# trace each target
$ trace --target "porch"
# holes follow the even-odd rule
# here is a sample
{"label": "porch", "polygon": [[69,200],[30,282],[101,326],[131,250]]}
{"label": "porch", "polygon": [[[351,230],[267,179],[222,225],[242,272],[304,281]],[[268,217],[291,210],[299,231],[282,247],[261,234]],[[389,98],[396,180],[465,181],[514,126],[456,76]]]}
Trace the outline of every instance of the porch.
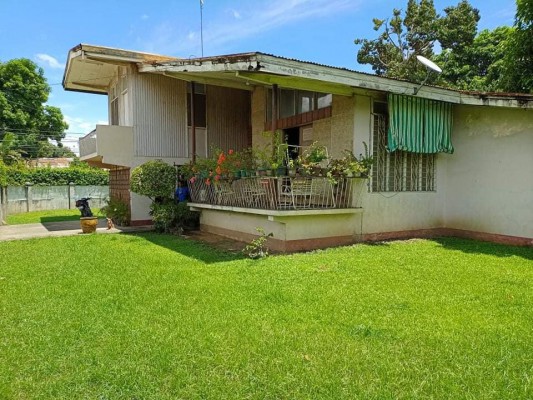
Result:
{"label": "porch", "polygon": [[335,179],[324,177],[297,176],[293,177],[285,176],[274,177],[260,176],[235,180],[223,179],[212,181],[206,178],[194,178],[189,181],[190,200],[189,205],[192,210],[201,212],[201,230],[238,240],[248,242],[257,236],[257,228],[261,228],[267,233],[274,234],[268,241],[268,246],[272,249],[280,251],[294,251],[307,250],[353,243],[358,240],[363,212],[360,203],[361,194],[366,187],[367,180],[359,178],[341,178]]}

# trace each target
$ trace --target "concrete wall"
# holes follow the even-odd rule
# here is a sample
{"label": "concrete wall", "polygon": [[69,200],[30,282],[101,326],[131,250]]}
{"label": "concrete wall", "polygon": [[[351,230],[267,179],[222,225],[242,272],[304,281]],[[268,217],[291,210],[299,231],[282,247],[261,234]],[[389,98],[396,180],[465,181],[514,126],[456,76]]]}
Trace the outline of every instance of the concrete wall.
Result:
{"label": "concrete wall", "polygon": [[63,209],[71,209],[75,208],[75,201],[81,198],[90,197],[90,206],[96,208],[104,207],[109,196],[109,186],[78,186],[74,185],[66,186],[37,186],[29,185],[27,186],[9,186],[6,188],[7,198],[7,214],[14,214],[35,211]]}
{"label": "concrete wall", "polygon": [[529,110],[480,107],[471,106],[455,106],[453,141],[455,151],[453,155],[448,157],[447,174],[446,201],[444,211],[446,227],[459,229],[529,238],[533,238],[533,112]]}
{"label": "concrete wall", "polygon": [[268,241],[269,248],[281,251],[294,251],[305,250],[349,244],[358,241],[360,237],[360,229],[361,213],[357,210],[328,210],[327,213],[314,210],[308,210],[290,213],[274,212],[261,214],[216,210],[209,209],[202,205],[197,205],[193,208],[201,211],[201,230],[248,242],[258,235],[256,228],[262,228],[266,234],[272,233],[272,237]]}
{"label": "concrete wall", "polygon": [[96,127],[96,135],[97,150],[98,154],[102,156],[102,163],[121,166],[127,166],[131,165],[133,158],[133,137],[134,131],[132,127],[126,126],[98,125]]}

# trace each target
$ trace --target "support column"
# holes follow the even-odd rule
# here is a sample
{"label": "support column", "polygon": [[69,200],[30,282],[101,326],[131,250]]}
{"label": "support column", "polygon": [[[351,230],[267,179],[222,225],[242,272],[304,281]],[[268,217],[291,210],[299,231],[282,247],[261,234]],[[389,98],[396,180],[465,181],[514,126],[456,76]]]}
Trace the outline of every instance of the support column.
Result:
{"label": "support column", "polygon": [[33,199],[32,188],[33,184],[29,182],[27,182],[25,186],[26,207],[26,211],[29,212],[32,210],[31,204]]}
{"label": "support column", "polygon": [[68,205],[69,209],[73,209],[75,205],[75,201],[74,197],[75,193],[75,188],[76,184],[72,182],[70,182],[68,186]]}

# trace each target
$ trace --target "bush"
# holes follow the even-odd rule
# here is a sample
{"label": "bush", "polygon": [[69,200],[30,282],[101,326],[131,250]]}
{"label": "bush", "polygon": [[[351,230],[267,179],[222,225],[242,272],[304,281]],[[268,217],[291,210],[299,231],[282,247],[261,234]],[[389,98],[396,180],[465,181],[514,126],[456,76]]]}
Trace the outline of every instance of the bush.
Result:
{"label": "bush", "polygon": [[164,199],[171,198],[174,192],[176,179],[177,178],[175,168],[167,164],[161,160],[157,160],[153,161],[150,161],[137,167],[132,170],[130,182],[130,188],[132,192],[149,197],[153,201],[157,199]]}
{"label": "bush", "polygon": [[131,216],[129,206],[126,202],[120,199],[111,199],[106,201],[106,206],[102,207],[100,211],[108,218],[111,218],[113,222],[117,225],[121,226],[125,226],[129,225]]}
{"label": "bush", "polygon": [[154,225],[154,229],[158,232],[165,233],[182,230],[190,230],[197,229],[199,225],[199,213],[189,209],[186,202],[176,203],[170,200],[159,203],[157,202],[153,202],[150,208],[150,212]]}
{"label": "bush", "polygon": [[0,159],[0,187],[7,186],[7,174],[8,168]]}
{"label": "bush", "polygon": [[[35,185],[49,186],[74,184],[83,186],[100,185],[104,186],[109,184],[109,175],[108,171],[96,168],[79,167],[57,168],[44,167],[32,168],[28,168],[24,166],[17,165],[13,166],[4,166],[4,168],[0,168],[0,184],[15,186],[22,186],[29,182]],[[2,176],[5,168],[5,174],[3,179]]]}

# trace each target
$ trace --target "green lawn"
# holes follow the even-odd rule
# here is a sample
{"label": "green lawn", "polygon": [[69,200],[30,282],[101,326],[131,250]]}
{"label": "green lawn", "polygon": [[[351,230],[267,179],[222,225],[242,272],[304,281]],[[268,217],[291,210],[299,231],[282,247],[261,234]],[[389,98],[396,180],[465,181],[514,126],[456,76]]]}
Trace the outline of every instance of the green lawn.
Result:
{"label": "green lawn", "polygon": [[418,240],[372,245],[361,245],[254,261],[219,252],[187,239],[150,233],[137,235],[91,235],[0,243],[0,399],[464,399],[533,399],[533,250],[456,239]]}
{"label": "green lawn", "polygon": [[[30,212],[7,215],[7,218],[6,222],[10,225],[53,222],[63,221],[80,220],[80,210],[76,209],[47,210],[43,211],[34,211]],[[99,213],[99,209],[92,209],[94,216],[103,217]]]}

